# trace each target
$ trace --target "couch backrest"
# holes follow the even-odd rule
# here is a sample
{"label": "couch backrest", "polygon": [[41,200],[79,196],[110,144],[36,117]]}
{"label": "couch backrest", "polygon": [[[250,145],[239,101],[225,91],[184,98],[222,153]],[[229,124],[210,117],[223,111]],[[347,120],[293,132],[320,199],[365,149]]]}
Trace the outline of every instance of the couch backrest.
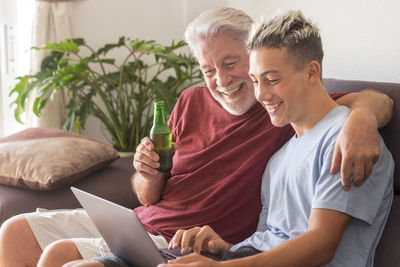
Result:
{"label": "couch backrest", "polygon": [[400,84],[394,83],[373,82],[330,79],[324,79],[324,84],[327,91],[331,93],[336,92],[357,92],[367,88],[378,90],[385,93],[393,99],[395,104],[394,107],[393,116],[391,122],[380,130],[380,132],[385,141],[386,145],[391,152],[393,156],[395,163],[399,163],[395,167],[394,183],[395,193],[400,195],[400,144],[399,140],[400,126]]}
{"label": "couch backrest", "polygon": [[359,81],[328,79],[324,79],[325,86],[328,92],[357,92],[367,88],[378,90],[390,96],[394,101],[394,107],[392,120],[389,124],[380,130],[380,132],[385,141],[386,145],[391,152],[395,162],[394,185],[395,193],[389,216],[383,234],[376,251],[374,262],[374,267],[400,267],[400,254],[398,250],[400,247],[400,144],[399,140],[400,126],[400,83],[393,83],[373,82]]}

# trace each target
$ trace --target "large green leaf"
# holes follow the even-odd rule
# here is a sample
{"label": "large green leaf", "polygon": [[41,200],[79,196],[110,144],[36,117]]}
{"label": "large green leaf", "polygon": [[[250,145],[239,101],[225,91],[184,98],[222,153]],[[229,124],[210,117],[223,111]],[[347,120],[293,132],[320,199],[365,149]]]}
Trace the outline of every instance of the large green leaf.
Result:
{"label": "large green leaf", "polygon": [[[121,36],[116,43],[109,43],[96,50],[86,44],[85,40],[81,38],[66,40],[58,43],[48,44],[42,48],[33,48],[51,52],[42,60],[40,72],[34,74],[20,77],[19,81],[9,94],[18,96],[13,102],[16,120],[22,123],[20,115],[25,111],[25,104],[28,98],[32,96],[33,89],[37,91],[37,95],[34,101],[33,109],[35,114],[40,115],[41,110],[50,102],[58,91],[63,90],[67,96],[66,113],[64,128],[68,130],[74,130],[78,132],[85,127],[88,117],[95,117],[100,121],[114,147],[122,151],[133,151],[143,137],[147,136],[152,123],[152,104],[155,99],[163,99],[166,103],[167,116],[170,112],[183,89],[202,80],[196,61],[192,56],[175,52],[187,45],[182,41],[176,42],[172,41],[170,46],[160,44],[154,40],[131,39]],[[109,56],[113,50],[118,50],[117,54],[126,53],[117,60]]]}
{"label": "large green leaf", "polygon": [[70,53],[75,54],[79,52],[80,51],[79,46],[74,40],[65,40],[67,41],[62,41],[58,43],[53,43],[47,44],[42,48],[45,50],[57,51],[59,52],[66,53]]}

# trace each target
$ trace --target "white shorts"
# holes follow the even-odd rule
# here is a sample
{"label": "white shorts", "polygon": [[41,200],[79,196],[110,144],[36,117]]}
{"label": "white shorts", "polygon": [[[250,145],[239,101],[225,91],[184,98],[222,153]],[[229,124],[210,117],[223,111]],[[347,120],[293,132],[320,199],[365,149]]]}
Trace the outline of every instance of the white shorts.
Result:
{"label": "white shorts", "polygon": [[[83,259],[89,259],[101,256],[108,256],[112,255],[111,251],[90,219],[86,212],[82,209],[48,210],[38,208],[35,212],[22,214],[26,219],[42,250],[44,250],[49,244],[62,239],[69,239],[73,241],[78,249]],[[156,236],[149,233],[149,234],[153,241],[159,249],[168,248],[168,243],[164,237],[160,236]]]}

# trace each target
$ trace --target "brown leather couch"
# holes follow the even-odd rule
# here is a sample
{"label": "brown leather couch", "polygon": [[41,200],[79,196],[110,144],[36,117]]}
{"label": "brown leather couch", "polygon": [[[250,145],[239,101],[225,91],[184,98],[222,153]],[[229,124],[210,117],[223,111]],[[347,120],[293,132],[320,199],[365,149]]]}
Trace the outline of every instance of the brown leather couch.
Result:
{"label": "brown leather couch", "polygon": [[[385,127],[380,130],[387,146],[390,150],[396,163],[394,185],[395,193],[390,215],[385,228],[383,235],[376,252],[375,263],[376,267],[400,267],[400,253],[397,252],[400,247],[400,146],[399,138],[400,128],[400,84],[378,82],[356,81],[329,79],[325,79],[324,82],[326,87],[329,92],[356,92],[366,88],[373,88],[383,92],[390,96],[395,103],[392,121]],[[72,185],[127,207],[133,208],[140,204],[131,189],[130,177],[133,172],[132,162],[132,158],[121,158],[114,162],[104,169],[91,174],[77,183]],[[33,211],[38,207],[50,209],[61,208],[75,208],[80,206],[70,190],[68,186],[52,191],[34,191],[2,185],[0,185],[0,224],[9,217],[20,213]]]}

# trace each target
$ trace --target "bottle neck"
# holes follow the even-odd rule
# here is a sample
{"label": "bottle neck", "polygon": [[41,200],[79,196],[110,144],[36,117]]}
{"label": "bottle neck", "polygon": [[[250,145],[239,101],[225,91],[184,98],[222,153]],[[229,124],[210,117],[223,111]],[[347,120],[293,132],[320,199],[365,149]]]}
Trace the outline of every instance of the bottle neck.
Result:
{"label": "bottle neck", "polygon": [[166,125],[166,123],[164,107],[163,105],[157,105],[156,103],[154,113],[154,117],[153,124],[156,125]]}

